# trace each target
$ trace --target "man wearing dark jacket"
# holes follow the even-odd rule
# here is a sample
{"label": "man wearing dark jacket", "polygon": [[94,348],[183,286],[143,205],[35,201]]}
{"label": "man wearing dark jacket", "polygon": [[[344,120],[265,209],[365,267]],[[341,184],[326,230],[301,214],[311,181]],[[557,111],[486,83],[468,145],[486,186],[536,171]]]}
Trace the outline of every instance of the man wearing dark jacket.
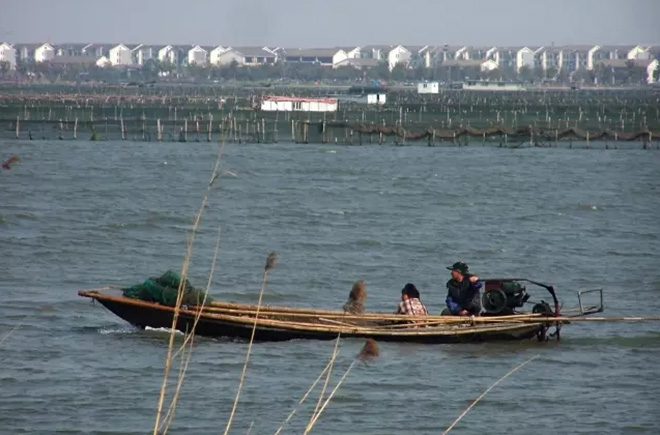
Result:
{"label": "man wearing dark jacket", "polygon": [[468,265],[461,262],[456,262],[451,267],[447,267],[451,272],[452,278],[447,283],[448,294],[446,300],[447,307],[453,315],[465,316],[470,315],[478,315],[481,310],[480,291],[482,284],[479,280],[478,276],[470,274]]}

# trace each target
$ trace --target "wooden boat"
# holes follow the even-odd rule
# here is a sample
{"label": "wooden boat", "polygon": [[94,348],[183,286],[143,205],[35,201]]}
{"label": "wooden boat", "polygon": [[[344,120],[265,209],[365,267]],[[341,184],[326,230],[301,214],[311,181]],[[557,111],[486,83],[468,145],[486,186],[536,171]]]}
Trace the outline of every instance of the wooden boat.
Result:
{"label": "wooden boat", "polygon": [[[431,316],[418,317],[376,313],[354,315],[341,311],[254,305],[220,302],[214,302],[206,306],[184,306],[180,308],[176,329],[190,332],[194,327],[197,335],[211,337],[225,337],[249,340],[256,320],[255,341],[281,341],[299,339],[331,340],[339,336],[357,338],[372,338],[379,341],[429,343],[460,343],[517,340],[536,338],[546,341],[550,327],[554,327],[558,339],[560,326],[566,321],[557,322],[559,304],[554,295],[554,289],[550,288],[555,304],[555,310],[538,309],[538,303],[532,312],[522,313],[505,311],[504,315],[494,315],[492,311],[503,307],[485,304],[491,312],[479,317]],[[93,299],[121,318],[138,327],[171,328],[176,308],[122,296],[120,289],[107,287],[99,289],[79,291],[78,295]],[[491,291],[501,290],[503,283],[526,281],[517,279],[485,280],[484,302]],[[581,305],[578,315],[602,311],[602,302],[600,307],[592,307],[590,312],[586,312]]]}

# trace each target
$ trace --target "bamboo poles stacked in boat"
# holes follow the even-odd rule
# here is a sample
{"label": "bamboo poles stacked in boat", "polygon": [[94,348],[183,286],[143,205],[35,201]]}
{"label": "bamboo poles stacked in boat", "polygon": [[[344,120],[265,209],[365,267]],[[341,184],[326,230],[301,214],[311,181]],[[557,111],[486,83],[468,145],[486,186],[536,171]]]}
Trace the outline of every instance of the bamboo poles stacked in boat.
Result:
{"label": "bamboo poles stacked in boat", "polygon": [[[513,324],[563,323],[584,322],[653,322],[660,321],[660,316],[609,316],[565,315],[556,316],[537,313],[528,313],[499,316],[403,316],[394,314],[380,313],[351,314],[335,310],[320,310],[316,309],[266,306],[260,309],[260,318],[284,324],[297,325],[306,325],[318,327],[320,323],[324,323],[326,327],[335,329],[354,328],[374,330],[393,329],[402,329],[421,326],[445,326],[469,324],[474,325],[482,325],[508,323]],[[250,305],[214,302],[210,306],[204,307],[202,313],[219,314],[239,319],[253,317],[255,308]],[[399,322],[411,322],[403,324]]]}

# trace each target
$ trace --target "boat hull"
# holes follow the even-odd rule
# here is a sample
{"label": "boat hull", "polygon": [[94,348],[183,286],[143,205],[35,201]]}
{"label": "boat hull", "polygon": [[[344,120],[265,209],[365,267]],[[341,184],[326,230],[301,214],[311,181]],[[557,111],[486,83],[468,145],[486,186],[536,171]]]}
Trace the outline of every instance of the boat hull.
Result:
{"label": "boat hull", "polygon": [[[457,328],[408,328],[394,332],[385,330],[373,330],[366,332],[351,328],[340,331],[343,338],[370,338],[380,341],[436,344],[451,343],[473,343],[520,340],[535,338],[544,329],[544,324],[507,324],[468,326]],[[81,296],[92,297],[117,316],[138,327],[168,328],[172,326],[174,311],[172,307],[121,297],[108,296],[98,292],[80,292]],[[201,314],[196,327],[196,334],[200,336],[249,340],[253,330],[253,321],[243,322],[228,320],[220,316]],[[298,339],[331,340],[337,337],[337,331],[320,331],[315,329],[290,326],[279,327],[257,324],[254,340],[261,342],[272,342]],[[195,311],[181,309],[176,327],[180,331],[190,331],[194,325]]]}

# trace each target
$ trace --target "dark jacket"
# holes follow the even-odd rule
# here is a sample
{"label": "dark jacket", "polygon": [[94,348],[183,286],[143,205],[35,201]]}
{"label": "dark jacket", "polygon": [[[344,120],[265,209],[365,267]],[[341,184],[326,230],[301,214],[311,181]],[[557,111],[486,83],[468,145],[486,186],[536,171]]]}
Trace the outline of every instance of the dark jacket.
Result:
{"label": "dark jacket", "polygon": [[478,281],[474,283],[470,282],[469,277],[464,277],[463,282],[458,282],[452,279],[447,282],[448,295],[446,301],[447,306],[452,313],[453,314],[457,314],[462,310],[467,310],[471,315],[478,315],[481,309],[480,290],[482,287],[482,283]]}

